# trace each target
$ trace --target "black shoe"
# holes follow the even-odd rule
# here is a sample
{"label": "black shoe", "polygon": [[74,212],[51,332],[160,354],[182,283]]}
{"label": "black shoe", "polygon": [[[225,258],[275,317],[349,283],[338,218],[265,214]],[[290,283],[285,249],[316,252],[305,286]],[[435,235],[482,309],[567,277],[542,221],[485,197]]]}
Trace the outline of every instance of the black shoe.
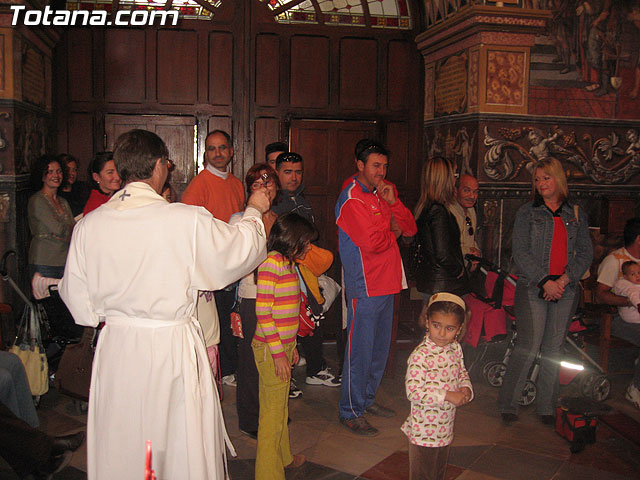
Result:
{"label": "black shoe", "polygon": [[503,423],[509,425],[514,422],[518,420],[518,416],[516,414],[512,413],[502,413],[501,415]]}
{"label": "black shoe", "polygon": [[555,423],[555,419],[554,415],[540,415],[538,416],[541,422],[546,425],[554,425]]}
{"label": "black shoe", "polygon": [[71,450],[67,450],[59,455],[52,455],[44,466],[25,478],[31,480],[49,480],[53,479],[55,473],[57,473],[64,469],[70,462],[73,453]]}
{"label": "black shoe", "polygon": [[370,437],[378,435],[379,431],[374,427],[370,425],[366,419],[362,416],[351,419],[339,418],[340,422],[347,428],[357,435],[366,436]]}
{"label": "black shoe", "polygon": [[245,435],[253,439],[257,440],[258,431],[247,431],[240,429],[240,432]]}
{"label": "black shoe", "polygon": [[56,437],[53,440],[51,450],[51,456],[54,457],[60,455],[68,450],[73,451],[77,450],[82,444],[85,438],[85,432],[78,432],[78,433],[71,435]]}
{"label": "black shoe", "polygon": [[390,408],[384,407],[374,402],[372,405],[365,409],[365,413],[377,416],[388,418],[394,417],[396,414],[396,412]]}

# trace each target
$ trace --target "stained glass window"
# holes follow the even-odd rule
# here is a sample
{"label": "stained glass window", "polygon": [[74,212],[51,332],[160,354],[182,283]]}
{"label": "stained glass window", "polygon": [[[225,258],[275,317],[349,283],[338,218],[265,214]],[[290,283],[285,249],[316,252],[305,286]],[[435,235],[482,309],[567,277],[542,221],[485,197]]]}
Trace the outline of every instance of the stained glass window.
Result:
{"label": "stained glass window", "polygon": [[305,0],[288,8],[286,5],[297,2],[289,0],[261,0],[268,5],[271,10],[277,10],[276,20],[280,23],[299,23],[316,24],[321,23],[317,16],[321,16],[323,22],[328,25],[345,26],[366,26],[365,9],[363,3],[367,5],[372,27],[385,28],[411,29],[411,19],[407,0]]}
{"label": "stained glass window", "polygon": [[[181,18],[190,19],[211,19],[214,13],[192,0],[172,0],[169,10],[177,10]],[[67,10],[105,10],[111,13],[113,6],[113,0],[67,0]],[[165,10],[167,6],[168,0],[119,0],[119,8],[131,10]],[[207,3],[213,9],[217,8],[222,4],[222,0],[203,0],[203,3]]]}

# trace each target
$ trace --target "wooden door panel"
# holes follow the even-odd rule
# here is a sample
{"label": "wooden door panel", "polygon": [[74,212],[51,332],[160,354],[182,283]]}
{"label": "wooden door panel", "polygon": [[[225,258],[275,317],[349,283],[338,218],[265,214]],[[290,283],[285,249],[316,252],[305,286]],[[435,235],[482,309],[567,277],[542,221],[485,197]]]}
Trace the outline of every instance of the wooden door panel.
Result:
{"label": "wooden door panel", "polygon": [[[333,252],[336,259],[327,274],[339,282],[341,277],[341,267],[337,246],[337,228],[335,224],[335,206],[343,181],[355,172],[354,155],[355,144],[362,138],[375,138],[377,122],[325,120],[292,120],[289,131],[290,150],[302,154],[304,161],[304,183],[306,187],[305,194],[313,210],[319,235],[318,245]],[[341,330],[341,309],[336,307],[329,310],[324,329],[326,336],[338,335]]]}
{"label": "wooden door panel", "polygon": [[130,115],[105,115],[106,150],[112,150],[115,142],[119,135],[135,128],[145,129],[154,132],[163,139],[169,151],[169,156],[175,164],[175,169],[171,172],[169,180],[179,200],[187,185],[195,174],[194,146],[195,142],[195,117],[189,117],[153,115],[146,116]]}

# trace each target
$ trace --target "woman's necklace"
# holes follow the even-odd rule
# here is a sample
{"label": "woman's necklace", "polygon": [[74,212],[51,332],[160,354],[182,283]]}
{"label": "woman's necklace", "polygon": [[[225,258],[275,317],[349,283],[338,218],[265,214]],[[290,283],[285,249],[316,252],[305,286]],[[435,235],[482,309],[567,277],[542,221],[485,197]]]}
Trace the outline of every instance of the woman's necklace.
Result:
{"label": "woman's necklace", "polygon": [[43,190],[43,194],[53,209],[55,213],[56,213],[60,216],[65,216],[65,211],[62,205],[54,194],[45,192]]}

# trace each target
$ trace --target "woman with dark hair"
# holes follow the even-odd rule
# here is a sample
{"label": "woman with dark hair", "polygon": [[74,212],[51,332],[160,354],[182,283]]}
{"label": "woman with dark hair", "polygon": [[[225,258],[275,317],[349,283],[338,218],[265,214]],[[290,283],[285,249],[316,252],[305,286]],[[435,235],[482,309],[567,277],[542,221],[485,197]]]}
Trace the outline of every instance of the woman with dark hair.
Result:
{"label": "woman with dark hair", "polygon": [[58,197],[58,190],[63,181],[64,176],[61,164],[54,156],[46,155],[39,158],[34,170],[34,178],[39,180],[40,187],[38,191],[30,197],[28,204],[28,220],[32,238],[29,250],[29,271],[30,277],[37,272],[45,277],[62,278],[73,228],[75,223],[71,209],[66,199]]}
{"label": "woman with dark hair", "polygon": [[449,161],[440,157],[427,160],[423,168],[421,180],[421,195],[414,211],[418,231],[416,240],[419,244],[418,267],[416,271],[417,289],[426,295],[425,302],[432,294],[445,291],[460,296],[468,293],[468,280],[461,249],[459,229],[455,218],[446,207],[454,200],[455,184],[454,168]]}
{"label": "woman with dark hair", "polygon": [[567,203],[568,189],[565,173],[559,161],[550,156],[535,163],[532,178],[532,201],[525,204],[517,211],[512,236],[512,253],[518,277],[515,295],[516,324],[518,335],[515,348],[511,356],[498,399],[498,405],[503,421],[507,424],[517,420],[518,402],[522,394],[530,368],[536,356],[540,351],[540,371],[537,381],[536,409],[541,421],[546,424],[553,424],[557,400],[559,356],[579,292],[579,281],[591,264],[593,249],[589,233],[587,215],[579,206]]}
{"label": "woman with dark hair", "polygon": [[86,190],[86,186],[84,182],[77,181],[78,164],[76,159],[72,156],[64,153],[57,156],[59,162],[62,166],[66,174],[65,181],[58,191],[59,196],[67,200],[75,217],[82,213],[88,197]]}
{"label": "woman with dark hair", "polygon": [[[239,312],[241,320],[243,338],[238,340],[238,364],[236,374],[237,387],[236,392],[236,404],[240,431],[253,438],[257,438],[259,414],[259,401],[258,374],[251,345],[256,328],[257,322],[255,309],[257,292],[256,281],[257,270],[242,278],[238,287]],[[254,191],[265,187],[273,205],[280,189],[279,175],[269,165],[260,163],[252,166],[246,174],[245,181],[248,199]],[[261,215],[267,236],[278,216],[271,209]],[[237,213],[231,217],[229,224],[233,225],[242,219],[242,213]]]}
{"label": "woman with dark hair", "polygon": [[89,173],[92,179],[92,189],[88,200],[82,214],[86,215],[108,201],[115,191],[119,190],[121,186],[121,179],[115,165],[112,152],[99,152],[90,164]]}

